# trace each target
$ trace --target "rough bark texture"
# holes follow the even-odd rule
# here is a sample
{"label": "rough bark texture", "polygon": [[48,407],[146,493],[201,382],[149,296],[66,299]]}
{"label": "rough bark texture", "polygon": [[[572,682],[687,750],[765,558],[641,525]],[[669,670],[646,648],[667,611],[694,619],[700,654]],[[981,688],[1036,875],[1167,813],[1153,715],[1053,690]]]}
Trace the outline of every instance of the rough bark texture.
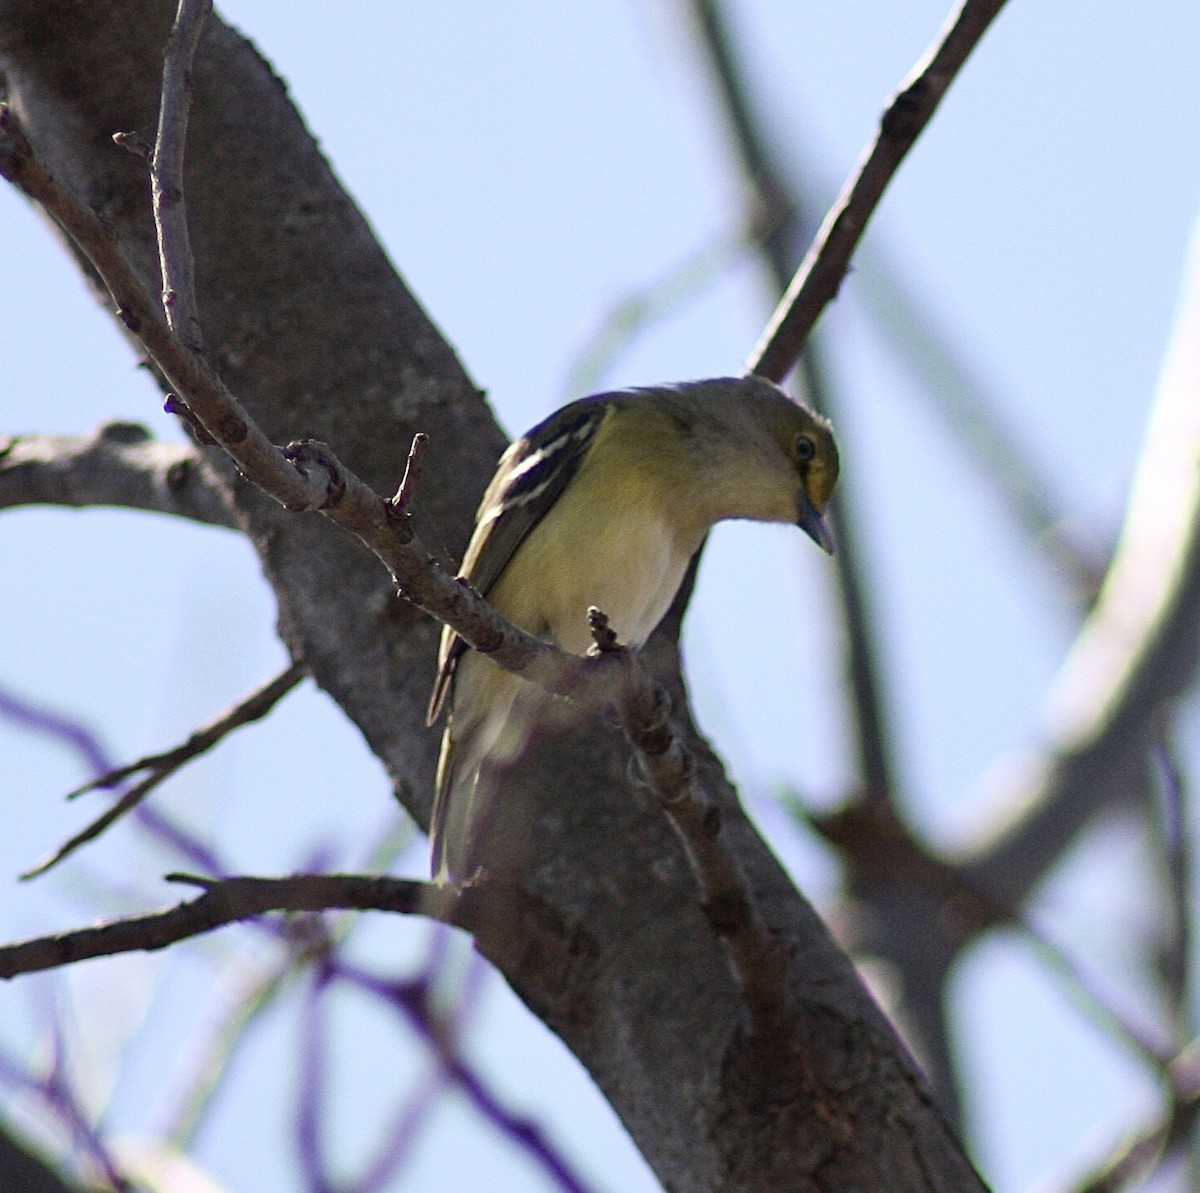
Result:
{"label": "rough bark texture", "polygon": [[[666,1187],[673,1190],[974,1190],[982,1187],[907,1053],[822,925],[745,818],[717,760],[697,741],[701,777],[719,806],[766,923],[787,949],[789,1003],[776,1031],[749,1038],[725,957],[698,903],[694,883],[667,822],[627,780],[626,751],[613,728],[593,725],[544,745],[515,780],[538,811],[536,837],[520,875],[562,925],[554,940],[526,938],[520,924],[501,919],[477,941],[532,1009],[562,1037],[594,1076]],[[422,534],[458,552],[503,438],[453,353],[401,282],[295,112],[282,85],[251,45],[214,18],[205,33],[196,66],[187,180],[201,317],[214,361],[255,418],[280,443],[303,435],[321,438],[377,489],[394,489],[414,430],[432,437],[417,504]],[[382,566],[321,517],[287,515],[224,470],[239,515],[278,599],[282,639],[361,730],[417,821],[427,822],[438,734],[423,727],[437,629],[392,595]],[[144,163],[112,146],[112,132],[153,129],[162,49],[173,6],[161,0],[0,0],[0,60],[12,102],[35,145],[61,177],[112,223],[152,291],[159,289]],[[685,707],[676,646],[681,601],[652,644],[653,662]]]}

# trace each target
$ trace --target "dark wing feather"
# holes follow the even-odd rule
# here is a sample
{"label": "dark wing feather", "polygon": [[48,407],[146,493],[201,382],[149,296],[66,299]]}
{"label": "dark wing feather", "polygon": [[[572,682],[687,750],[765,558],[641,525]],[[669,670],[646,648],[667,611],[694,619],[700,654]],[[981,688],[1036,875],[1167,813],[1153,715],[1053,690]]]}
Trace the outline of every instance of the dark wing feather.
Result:
{"label": "dark wing feather", "polygon": [[[577,473],[599,427],[614,401],[612,393],[577,400],[554,413],[506,450],[480,504],[475,529],[462,562],[461,575],[482,595],[487,596],[528,534],[535,528]],[[443,633],[439,655],[439,671],[430,700],[428,723],[434,723],[449,693],[457,663],[468,644],[447,628]]]}

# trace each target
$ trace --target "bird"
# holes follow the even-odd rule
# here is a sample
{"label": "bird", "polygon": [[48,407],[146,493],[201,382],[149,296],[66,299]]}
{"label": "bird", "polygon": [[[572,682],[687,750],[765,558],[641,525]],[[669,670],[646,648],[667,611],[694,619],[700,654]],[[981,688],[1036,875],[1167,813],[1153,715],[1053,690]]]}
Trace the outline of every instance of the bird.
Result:
{"label": "bird", "polygon": [[[839,471],[839,452],[829,422],[765,378],[748,375],[606,392],[575,400],[535,426],[505,451],[483,496],[459,575],[516,626],[569,652],[585,653],[591,641],[587,609],[600,608],[625,646],[642,647],[665,614],[708,531],[720,520],[741,519],[796,524],[830,555],[835,543],[825,515]],[[464,883],[480,870],[490,824],[510,771],[539,729],[555,719],[565,705],[472,649],[446,625],[427,717],[431,727],[449,707],[438,764],[430,835],[433,878],[439,884]]]}

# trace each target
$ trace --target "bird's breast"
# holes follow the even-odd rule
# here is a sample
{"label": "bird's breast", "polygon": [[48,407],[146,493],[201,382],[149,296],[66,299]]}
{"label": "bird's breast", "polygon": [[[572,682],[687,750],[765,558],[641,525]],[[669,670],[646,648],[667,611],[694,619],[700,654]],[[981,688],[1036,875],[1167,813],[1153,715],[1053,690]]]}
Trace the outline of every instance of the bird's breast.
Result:
{"label": "bird's breast", "polygon": [[683,541],[664,517],[643,507],[621,511],[605,510],[600,516],[584,521],[551,513],[538,525],[493,590],[492,599],[498,609],[522,628],[553,640],[569,651],[582,654],[592,642],[586,618],[589,605],[602,609],[621,642],[640,647],[662,619],[676,593],[698,541]]}

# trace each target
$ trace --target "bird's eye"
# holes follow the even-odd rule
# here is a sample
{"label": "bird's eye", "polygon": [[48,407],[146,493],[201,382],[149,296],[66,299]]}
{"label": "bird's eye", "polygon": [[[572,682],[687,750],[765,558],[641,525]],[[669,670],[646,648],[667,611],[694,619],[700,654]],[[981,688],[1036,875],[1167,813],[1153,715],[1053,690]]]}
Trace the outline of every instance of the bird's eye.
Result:
{"label": "bird's eye", "polygon": [[806,463],[811,461],[816,455],[816,446],[812,438],[807,435],[802,435],[797,436],[795,447],[795,453],[797,460],[801,463]]}

